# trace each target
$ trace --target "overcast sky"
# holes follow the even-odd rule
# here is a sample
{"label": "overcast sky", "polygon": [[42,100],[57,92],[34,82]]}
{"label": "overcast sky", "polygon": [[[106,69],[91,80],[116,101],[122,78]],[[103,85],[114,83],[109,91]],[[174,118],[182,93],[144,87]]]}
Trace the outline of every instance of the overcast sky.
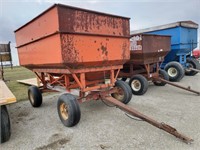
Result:
{"label": "overcast sky", "polygon": [[132,18],[130,19],[131,30],[141,29],[159,25],[167,24],[169,23],[186,20],[192,20],[200,25],[200,0],[0,0],[0,43],[6,43],[10,40],[12,44],[12,48],[14,59],[14,63],[17,63],[16,50],[14,49],[15,45],[15,41],[14,30],[15,30],[42,12],[55,3],[60,3],[73,6],[104,12]]}

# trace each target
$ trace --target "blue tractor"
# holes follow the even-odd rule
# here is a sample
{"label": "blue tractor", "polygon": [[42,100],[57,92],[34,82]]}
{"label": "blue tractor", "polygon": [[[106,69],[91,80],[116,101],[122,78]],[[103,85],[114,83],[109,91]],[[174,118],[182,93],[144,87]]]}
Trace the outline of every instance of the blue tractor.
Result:
{"label": "blue tractor", "polygon": [[192,57],[192,52],[197,46],[197,36],[198,24],[195,23],[191,21],[179,21],[181,22],[177,22],[169,24],[153,27],[145,29],[132,31],[131,34],[145,33],[149,34],[166,35],[170,35],[171,37],[171,51],[165,56],[164,61],[160,64],[160,68],[166,70],[169,76],[170,81],[179,81],[186,75],[192,76],[198,73],[198,70],[200,70],[200,65],[198,61]]}

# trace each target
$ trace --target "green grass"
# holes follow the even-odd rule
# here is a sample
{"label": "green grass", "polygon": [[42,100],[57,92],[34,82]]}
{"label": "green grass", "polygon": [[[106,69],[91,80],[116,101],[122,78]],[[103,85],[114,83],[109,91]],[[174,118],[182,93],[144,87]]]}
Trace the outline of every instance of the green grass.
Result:
{"label": "green grass", "polygon": [[27,85],[21,84],[16,81],[19,80],[31,78],[35,77],[35,74],[29,70],[23,67],[13,67],[13,69],[12,69],[8,67],[6,68],[4,68],[4,78],[6,82],[6,83],[9,88],[13,93],[16,97],[18,102],[19,101],[26,100],[28,99],[27,91],[29,86]]}

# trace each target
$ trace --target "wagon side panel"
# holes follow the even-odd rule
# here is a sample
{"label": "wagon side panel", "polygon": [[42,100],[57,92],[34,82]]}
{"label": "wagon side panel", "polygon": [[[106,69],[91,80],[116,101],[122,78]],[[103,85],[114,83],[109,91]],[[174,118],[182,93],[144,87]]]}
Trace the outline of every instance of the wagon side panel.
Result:
{"label": "wagon side panel", "polygon": [[79,67],[99,66],[112,65],[116,65],[124,63],[130,58],[128,48],[129,50],[129,39],[127,38],[101,37],[103,36],[87,36],[83,35],[65,34],[61,34],[62,52],[62,58],[65,64],[67,64],[74,68]]}
{"label": "wagon side panel", "polygon": [[57,8],[55,7],[51,9],[50,10],[45,12],[44,14],[37,17],[17,30],[15,32],[16,36],[16,40],[17,46],[18,47],[22,45],[27,44],[36,40],[54,33],[59,30],[58,19],[58,15]]}
{"label": "wagon side panel", "polygon": [[181,36],[180,43],[180,49],[184,50],[182,51],[186,53],[190,52],[197,47],[197,29],[192,28],[188,28],[182,27],[180,29],[180,38]]}
{"label": "wagon side panel", "polygon": [[59,6],[61,7],[58,7],[59,19],[60,31],[62,32],[81,33],[106,35],[119,36],[130,36],[129,19],[125,18],[115,17],[108,15],[104,14],[100,14],[97,12],[89,12],[91,11],[63,7]]}
{"label": "wagon side panel", "polygon": [[18,49],[20,64],[20,65],[25,66],[33,67],[34,66],[39,66],[41,67],[51,65],[53,68],[53,66],[57,66],[62,63],[61,49],[60,42],[60,37],[59,33],[44,39],[42,39],[36,42],[31,43],[27,45],[23,46],[19,48]]}
{"label": "wagon side panel", "polygon": [[134,63],[135,64],[146,64],[155,63],[163,61],[164,57],[170,50],[170,36],[148,35],[150,34],[140,34],[133,36],[131,39],[131,57],[130,61]]}
{"label": "wagon side panel", "polygon": [[171,46],[170,39],[171,41],[170,36],[164,36],[146,35],[148,36],[143,36],[143,46],[144,60],[145,64],[152,63],[162,62],[164,59],[164,58],[170,50],[170,44]]}

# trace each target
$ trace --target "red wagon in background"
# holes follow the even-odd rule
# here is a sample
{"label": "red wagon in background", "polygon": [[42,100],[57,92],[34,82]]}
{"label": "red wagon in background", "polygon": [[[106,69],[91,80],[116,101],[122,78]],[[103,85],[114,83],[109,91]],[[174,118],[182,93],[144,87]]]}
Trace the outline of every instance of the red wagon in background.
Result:
{"label": "red wagon in background", "polygon": [[[170,82],[168,73],[160,68],[160,64],[164,61],[164,57],[167,55],[170,50],[171,46],[170,44],[171,38],[171,36],[162,35],[148,34],[133,34],[135,35],[131,35],[130,42],[130,60],[126,62],[123,66],[123,69],[120,70],[119,77],[121,77],[124,82],[128,77],[129,79],[129,86],[131,87],[133,95],[141,95],[145,94],[148,89],[148,85],[149,85],[148,81],[152,81],[156,86],[164,86],[167,84],[195,93],[199,95],[200,95],[200,92],[187,87],[181,86],[175,83]],[[175,64],[180,66],[181,68],[181,65],[176,62],[172,62]],[[168,70],[173,72],[174,69],[170,69]]]}
{"label": "red wagon in background", "polygon": [[142,95],[147,91],[148,87],[148,81],[153,81],[154,84],[159,86],[163,86],[167,83],[158,80],[159,76],[166,80],[170,80],[167,74],[164,70],[160,70],[160,66],[159,68],[160,63],[164,60],[164,56],[170,51],[170,41],[171,37],[169,36],[165,36],[149,34],[135,34],[137,35],[132,35],[130,39],[130,60],[124,64],[123,69],[119,72],[119,77],[122,77],[123,82],[124,81],[128,78],[130,78],[129,83],[130,86],[134,95]]}

